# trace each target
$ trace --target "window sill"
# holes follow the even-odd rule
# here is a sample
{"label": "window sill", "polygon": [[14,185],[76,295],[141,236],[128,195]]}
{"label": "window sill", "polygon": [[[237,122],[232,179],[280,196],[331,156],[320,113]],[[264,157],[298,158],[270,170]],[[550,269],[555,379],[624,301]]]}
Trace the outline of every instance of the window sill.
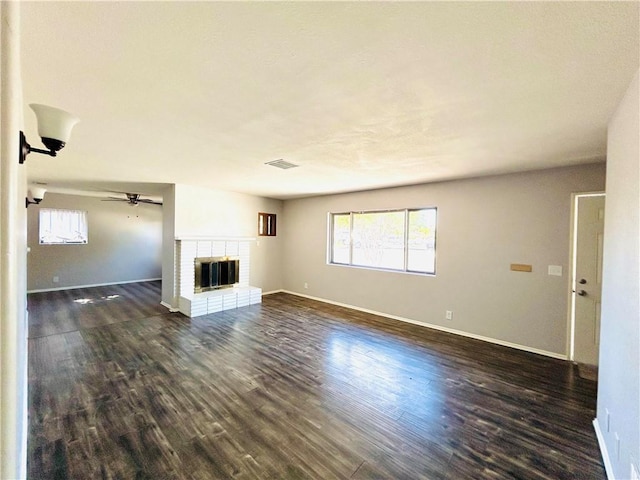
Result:
{"label": "window sill", "polygon": [[374,267],[355,265],[335,263],[331,262],[327,262],[326,265],[334,267],[342,267],[358,269],[389,273],[395,273],[399,274],[412,275],[424,277],[436,277],[436,273],[430,273],[413,271],[409,271],[378,267]]}

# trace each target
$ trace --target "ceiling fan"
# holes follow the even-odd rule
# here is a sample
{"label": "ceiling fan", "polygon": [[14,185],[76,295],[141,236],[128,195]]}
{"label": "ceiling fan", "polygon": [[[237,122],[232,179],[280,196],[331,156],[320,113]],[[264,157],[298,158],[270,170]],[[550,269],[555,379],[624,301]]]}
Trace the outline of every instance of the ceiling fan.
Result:
{"label": "ceiling fan", "polygon": [[125,194],[126,198],[109,197],[108,199],[104,199],[103,201],[117,201],[128,202],[132,206],[137,206],[141,203],[158,205],[162,205],[162,202],[154,201],[156,200],[146,199],[140,198],[142,194],[131,193],[127,193],[121,192]]}

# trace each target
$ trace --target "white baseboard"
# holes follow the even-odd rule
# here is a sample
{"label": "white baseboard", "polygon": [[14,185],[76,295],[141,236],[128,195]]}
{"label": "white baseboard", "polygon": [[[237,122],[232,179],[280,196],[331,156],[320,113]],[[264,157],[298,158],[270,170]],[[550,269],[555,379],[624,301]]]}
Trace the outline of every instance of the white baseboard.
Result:
{"label": "white baseboard", "polygon": [[262,295],[269,295],[279,293],[290,293],[282,289],[278,289],[280,290],[275,290],[267,292],[263,292]]}
{"label": "white baseboard", "polygon": [[464,331],[418,321],[403,317],[393,315],[348,304],[333,301],[321,298],[286,290],[280,290],[282,292],[310,299],[376,315],[441,331],[479,340],[512,348],[553,358],[564,360],[569,359],[566,355],[539,349],[527,346],[480,335]]}
{"label": "white baseboard", "polygon": [[28,290],[27,293],[36,293],[56,291],[70,290],[84,288],[88,288],[106,286],[125,284],[144,282],[153,281],[158,281],[163,280],[160,278],[152,278],[148,279],[144,279],[125,281],[112,282],[95,284],[82,285],[51,288],[41,289]]}
{"label": "white baseboard", "polygon": [[608,480],[615,480],[614,474],[606,444],[597,418],[592,421],[594,428],[603,460],[607,477]]}

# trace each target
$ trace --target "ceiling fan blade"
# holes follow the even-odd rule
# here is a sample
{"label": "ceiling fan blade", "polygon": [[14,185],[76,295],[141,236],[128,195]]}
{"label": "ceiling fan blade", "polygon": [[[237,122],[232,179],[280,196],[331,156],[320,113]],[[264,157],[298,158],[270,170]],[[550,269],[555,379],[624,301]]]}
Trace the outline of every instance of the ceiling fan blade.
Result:
{"label": "ceiling fan blade", "polygon": [[153,200],[147,199],[139,199],[138,202],[143,203],[158,205],[162,205],[162,202],[158,202]]}
{"label": "ceiling fan blade", "polygon": [[128,200],[126,199],[117,198],[113,197],[109,197],[108,199],[103,199],[100,201],[121,201],[128,202]]}

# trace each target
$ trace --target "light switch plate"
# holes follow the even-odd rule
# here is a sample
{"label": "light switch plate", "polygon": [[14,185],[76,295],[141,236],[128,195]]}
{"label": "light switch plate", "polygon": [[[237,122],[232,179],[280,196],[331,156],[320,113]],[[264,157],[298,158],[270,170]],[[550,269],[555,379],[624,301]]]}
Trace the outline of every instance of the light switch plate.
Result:
{"label": "light switch plate", "polygon": [[562,276],[562,266],[558,265],[549,265],[548,268],[548,275],[555,276]]}

